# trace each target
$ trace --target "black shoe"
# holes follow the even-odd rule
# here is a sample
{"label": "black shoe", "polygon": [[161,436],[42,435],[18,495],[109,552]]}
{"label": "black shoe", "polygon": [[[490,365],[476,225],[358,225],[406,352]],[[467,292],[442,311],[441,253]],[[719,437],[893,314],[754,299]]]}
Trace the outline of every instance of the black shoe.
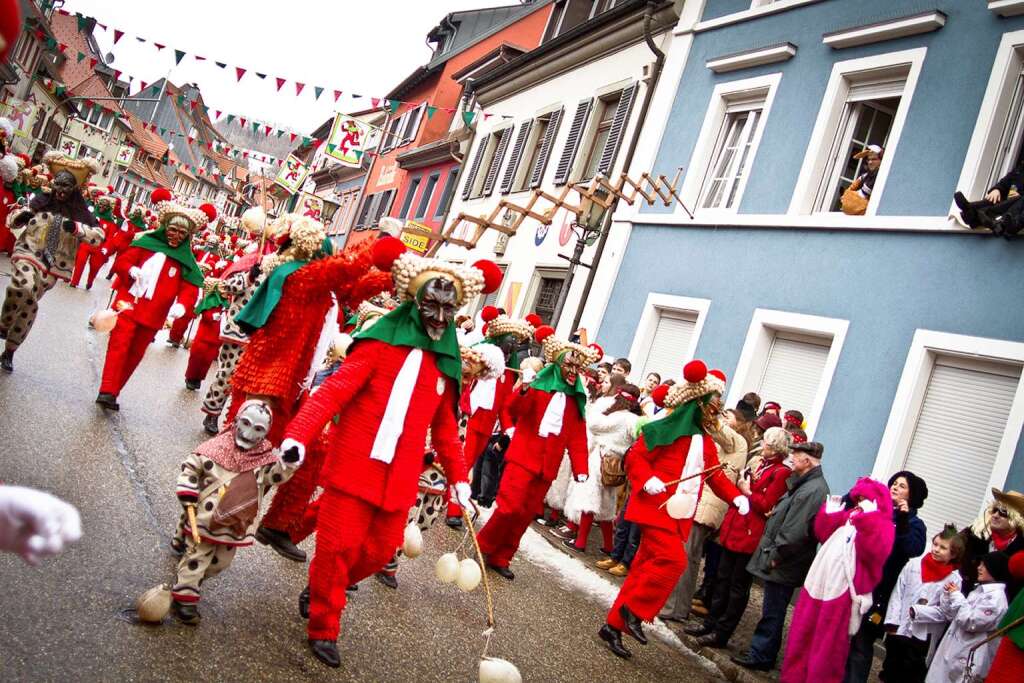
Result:
{"label": "black shoe", "polygon": [[395,575],[389,574],[382,572],[375,573],[375,578],[382,584],[387,587],[393,589],[398,589],[398,584],[397,579]]}
{"label": "black shoe", "polygon": [[514,580],[515,576],[513,572],[507,567],[499,567],[491,564],[487,564],[487,568],[493,571],[503,578],[510,581]]}
{"label": "black shoe", "polygon": [[696,626],[692,626],[684,629],[685,634],[696,637],[701,637],[713,633],[713,629],[709,627],[706,624],[702,623]]}
{"label": "black shoe", "polygon": [[582,554],[586,552],[586,549],[577,547],[575,540],[570,538],[562,539],[562,544],[571,550],[577,553]]}
{"label": "black shoe", "polygon": [[119,405],[116,398],[113,394],[100,392],[98,395],[95,402],[106,410],[119,411]]}
{"label": "black shoe", "polygon": [[287,533],[261,526],[256,531],[255,537],[261,544],[268,545],[279,554],[287,559],[297,562],[305,562],[307,558],[306,553],[295,545],[291,540]]}
{"label": "black shoe", "polygon": [[13,372],[13,359],[14,351],[4,351],[0,356],[0,369],[9,373]]}
{"label": "black shoe", "polygon": [[300,617],[303,619],[308,619],[310,611],[310,590],[308,584],[300,594],[298,600],[298,606]]}
{"label": "black shoe", "polygon": [[961,213],[962,220],[972,229],[977,228],[978,218],[977,211],[970,201],[959,191],[954,193],[954,200]]}
{"label": "black shoe", "polygon": [[196,625],[201,621],[201,616],[196,605],[189,603],[183,603],[175,601],[172,604],[173,610],[177,618],[183,623],[189,625]]}
{"label": "black shoe", "polygon": [[190,380],[186,379],[185,384],[186,388],[191,391],[197,391],[201,386],[201,380]]}
{"label": "black shoe", "polygon": [[338,652],[336,642],[327,640],[315,640],[311,639],[307,641],[314,656],[323,663],[329,667],[334,668],[340,667],[340,657]]}
{"label": "black shoe", "polygon": [[172,551],[175,555],[179,557],[183,555],[186,548],[186,545],[183,539],[177,538],[173,538],[170,542],[170,547]]}
{"label": "black shoe", "polygon": [[765,662],[752,658],[748,652],[743,654],[730,657],[730,661],[745,668],[758,671],[770,671],[773,667],[773,663],[769,662]]}
{"label": "black shoe", "polygon": [[991,229],[993,236],[1002,236],[1009,231],[1011,223],[1010,217],[1004,213],[992,219],[991,224]]}
{"label": "black shoe", "polygon": [[219,432],[219,415],[208,414],[203,421],[203,427],[206,432],[211,435],[217,435]]}
{"label": "black shoe", "polygon": [[346,592],[354,592],[358,590],[358,583],[350,585],[346,588]]}
{"label": "black shoe", "polygon": [[605,623],[599,631],[598,635],[607,645],[612,652],[619,657],[624,659],[628,659],[632,656],[630,651],[623,646],[621,632]]}
{"label": "black shoe", "polygon": [[578,533],[567,526],[561,526],[551,530],[550,533],[558,538],[563,540],[570,539],[575,539]]}
{"label": "black shoe", "polygon": [[640,643],[646,645],[648,641],[643,632],[642,621],[634,614],[630,611],[626,605],[621,605],[619,609],[620,616],[624,619],[625,632]]}
{"label": "black shoe", "polygon": [[449,528],[456,529],[463,529],[463,521],[461,517],[446,517],[446,524]]}
{"label": "black shoe", "polygon": [[724,638],[716,633],[712,632],[701,636],[696,639],[697,643],[702,646],[714,649],[725,649],[728,645],[728,639]]}

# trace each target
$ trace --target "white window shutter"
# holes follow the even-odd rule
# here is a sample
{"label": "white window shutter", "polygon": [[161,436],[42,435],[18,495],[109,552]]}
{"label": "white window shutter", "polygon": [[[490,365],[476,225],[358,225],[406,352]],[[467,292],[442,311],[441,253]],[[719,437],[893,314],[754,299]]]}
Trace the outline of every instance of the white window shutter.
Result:
{"label": "white window shutter", "polygon": [[685,355],[690,347],[696,323],[695,318],[661,310],[647,356],[642,365],[642,372],[639,376],[641,382],[650,372],[657,372],[663,381],[670,378],[677,379],[681,377],[683,365],[689,360]]}
{"label": "white window shutter", "polygon": [[462,199],[468,199],[470,196],[486,149],[488,144],[489,140],[486,136],[480,136],[477,150],[467,174],[465,183],[462,192]]}
{"label": "white window shutter", "polygon": [[780,404],[783,410],[798,410],[807,417],[814,404],[830,348],[827,341],[818,342],[800,341],[776,335],[768,354],[760,385],[757,390],[763,402],[774,401]]}
{"label": "white window shutter", "polygon": [[926,388],[903,468],[923,478],[928,485],[929,495],[919,514],[926,524],[930,535],[939,532],[945,523],[955,523],[958,528],[966,526],[976,517],[987,494],[989,481],[1020,377],[1018,367],[1015,376],[967,368],[964,364],[947,364],[940,357],[934,366]]}
{"label": "white window shutter", "polygon": [[547,129],[546,128],[544,139],[540,142],[541,146],[533,169],[530,170],[530,179],[529,188],[534,189],[540,186],[542,181],[555,137],[557,133],[564,108],[561,107],[551,113]]}
{"label": "white window shutter", "polygon": [[561,157],[557,166],[554,181],[555,185],[563,185],[567,183],[575,160],[586,122],[593,107],[593,98],[582,101],[578,104]]}
{"label": "white window shutter", "polygon": [[503,176],[500,190],[502,194],[508,194],[511,190],[516,175],[519,168],[525,143],[532,128],[533,120],[527,120],[521,126],[511,153],[509,163]]}
{"label": "white window shutter", "polygon": [[598,167],[598,172],[606,176],[610,174],[613,166],[625,132],[638,85],[634,83],[622,91],[604,149]]}
{"label": "white window shutter", "polygon": [[493,192],[499,170],[504,159],[512,134],[512,129],[510,128],[504,131],[497,145],[486,176],[483,188],[483,192],[484,196],[490,196]]}

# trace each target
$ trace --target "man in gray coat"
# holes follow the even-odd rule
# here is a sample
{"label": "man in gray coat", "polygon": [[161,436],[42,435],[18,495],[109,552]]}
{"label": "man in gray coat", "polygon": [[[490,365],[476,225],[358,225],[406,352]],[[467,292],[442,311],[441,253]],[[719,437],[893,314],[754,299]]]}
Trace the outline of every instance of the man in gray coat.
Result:
{"label": "man in gray coat", "polygon": [[773,668],[781,646],[787,608],[795,589],[801,586],[815,556],[817,543],[813,530],[813,521],[819,509],[829,494],[829,488],[820,466],[824,447],[816,441],[792,445],[793,472],[787,480],[788,491],[779,501],[768,519],[763,536],[747,567],[747,571],[764,581],[764,594],[762,616],[757,626],[747,654],[732,657],[733,662],[750,669],[767,671]]}

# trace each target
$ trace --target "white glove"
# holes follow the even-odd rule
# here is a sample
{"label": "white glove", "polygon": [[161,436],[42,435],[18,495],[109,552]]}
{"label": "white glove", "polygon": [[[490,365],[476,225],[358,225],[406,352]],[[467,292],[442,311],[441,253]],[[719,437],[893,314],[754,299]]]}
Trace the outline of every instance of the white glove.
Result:
{"label": "white glove", "polygon": [[528,368],[523,370],[521,375],[523,384],[529,385],[536,378],[536,373],[532,368]]}
{"label": "white glove", "polygon": [[280,447],[280,460],[287,468],[298,468],[304,462],[305,456],[305,446],[295,440],[290,438],[285,438]]}
{"label": "white glove", "polygon": [[464,509],[471,510],[473,509],[471,497],[471,488],[469,483],[463,481],[455,484],[452,487],[453,494],[457,503]]}
{"label": "white glove", "polygon": [[510,427],[505,430],[505,435],[509,437],[509,440],[513,438],[515,433],[515,429],[514,427]]}
{"label": "white glove", "polygon": [[878,509],[877,503],[871,500],[863,499],[858,503],[858,507],[865,513],[876,512]]}
{"label": "white glove", "polygon": [[180,318],[185,315],[185,307],[180,303],[175,303],[170,307],[168,314],[168,319],[176,320]]}
{"label": "white glove", "polygon": [[105,248],[101,248],[100,250],[101,254],[105,256],[108,255],[108,250]]}
{"label": "white glove", "polygon": [[578,474],[575,478],[576,482],[581,483],[583,483],[587,481],[588,477],[588,475],[584,474]]}
{"label": "white glove", "polygon": [[29,488],[16,486],[0,486],[0,550],[16,553],[29,564],[36,565],[42,558],[59,554],[66,544],[80,540],[82,533],[80,516],[75,507],[48,493]]}
{"label": "white glove", "polygon": [[741,495],[736,497],[732,500],[732,504],[736,507],[740,515],[744,516],[748,514],[750,509],[749,499],[745,496]]}
{"label": "white glove", "polygon": [[142,272],[138,266],[132,266],[129,270],[130,277],[134,280],[138,280]]}
{"label": "white glove", "polygon": [[656,476],[650,478],[643,486],[643,491],[651,495],[655,495],[663,493],[666,491],[666,485]]}

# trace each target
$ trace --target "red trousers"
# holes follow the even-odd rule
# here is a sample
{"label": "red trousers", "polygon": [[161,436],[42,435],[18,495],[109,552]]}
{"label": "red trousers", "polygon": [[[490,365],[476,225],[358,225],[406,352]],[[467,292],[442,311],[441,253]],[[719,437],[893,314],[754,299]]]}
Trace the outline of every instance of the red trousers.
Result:
{"label": "red trousers", "polygon": [[322,437],[307,448],[306,458],[303,463],[289,480],[277,487],[273,500],[266,514],[261,521],[261,525],[279,531],[287,532],[294,543],[299,543],[310,535],[316,527],[316,516],[321,501],[310,502],[319,481],[321,470],[327,454],[327,441]]}
{"label": "red trousers", "polygon": [[322,495],[316,530],[317,536],[316,550],[309,570],[310,602],[310,616],[306,632],[310,639],[336,641],[340,631],[340,618],[346,604],[346,587],[355,583],[380,570],[391,558],[401,544],[408,510],[385,511],[365,501],[328,488]]}
{"label": "red trousers", "polygon": [[178,344],[182,344],[190,322],[196,317],[193,311],[189,310],[184,315],[173,322],[170,329],[168,340]]}
{"label": "red trousers", "polygon": [[489,564],[499,567],[507,567],[517,551],[522,537],[535,517],[542,512],[544,499],[552,481],[532,473],[514,463],[508,463],[504,471],[497,498],[497,508],[478,535],[478,539],[482,553],[486,555]]}
{"label": "red trousers", "polygon": [[[476,461],[482,454],[492,434],[480,432],[471,429],[466,431],[464,446],[464,450],[467,472],[472,472]],[[462,515],[462,507],[456,502],[451,493],[451,488],[446,492],[447,508],[447,518],[460,518]]]}
{"label": "red trousers", "polygon": [[189,358],[185,373],[185,380],[203,382],[211,366],[218,356],[220,345],[219,339],[215,338],[212,342],[204,340],[194,340],[190,348]]}
{"label": "red trousers", "polygon": [[75,265],[70,283],[73,287],[78,287],[86,265],[90,266],[86,284],[86,289],[91,289],[98,272],[106,262],[108,257],[101,252],[99,247],[94,247],[86,244],[82,244],[77,251]]}
{"label": "red trousers", "polygon": [[640,546],[630,568],[629,573],[606,619],[609,625],[621,631],[625,627],[619,611],[620,606],[625,605],[635,615],[645,622],[651,622],[662,608],[677,584],[686,567],[687,559],[684,549],[684,541],[678,532],[647,525],[640,525],[642,530]]}
{"label": "red trousers", "polygon": [[153,340],[158,330],[138,324],[123,313],[118,316],[117,322],[109,337],[99,392],[117,396],[141,361],[149,345]]}
{"label": "red trousers", "polygon": [[12,256],[14,246],[16,241],[13,232],[7,228],[4,222],[0,222],[0,251]]}

